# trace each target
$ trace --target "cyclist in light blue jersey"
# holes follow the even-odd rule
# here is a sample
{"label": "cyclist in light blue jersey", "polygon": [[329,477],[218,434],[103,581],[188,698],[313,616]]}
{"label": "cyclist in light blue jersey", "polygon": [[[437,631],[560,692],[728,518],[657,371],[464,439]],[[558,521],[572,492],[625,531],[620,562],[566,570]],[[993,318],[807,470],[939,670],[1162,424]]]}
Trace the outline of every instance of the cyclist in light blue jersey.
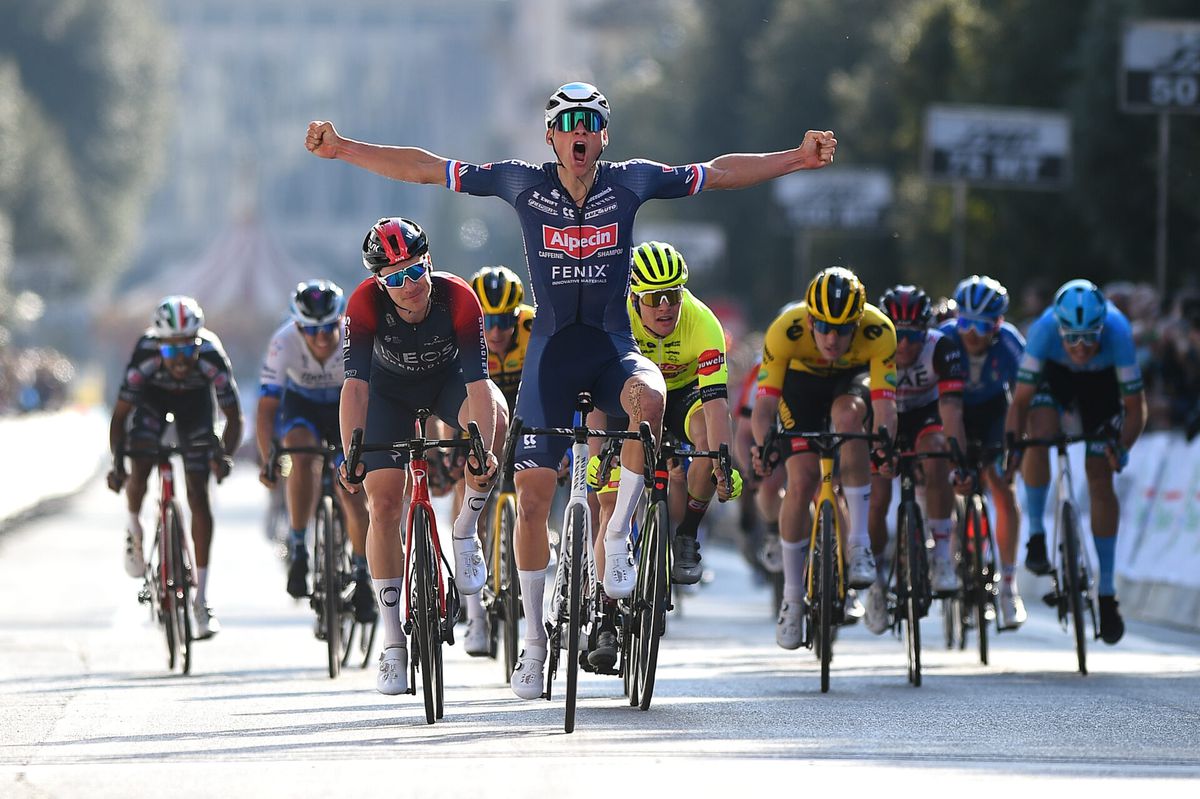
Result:
{"label": "cyclist in light blue jersey", "polygon": [[[1063,411],[1077,411],[1084,435],[1112,436],[1111,443],[1088,443],[1085,465],[1090,501],[1092,531],[1099,560],[1100,635],[1107,644],[1117,644],[1125,630],[1115,596],[1115,547],[1120,508],[1113,486],[1113,475],[1128,463],[1128,453],[1145,426],[1146,402],[1129,321],[1092,282],[1078,278],[1061,286],[1052,305],[1030,328],[1026,351],[1020,366],[1017,389],[1006,422],[1006,432],[1017,435],[1027,431],[1034,438],[1057,436]],[[1030,448],[1023,467],[1030,532],[1025,567],[1043,575],[1050,570],[1045,541],[1044,513],[1049,487],[1048,451],[1043,448]],[[1019,458],[1010,458],[1007,473],[1014,472]]]}

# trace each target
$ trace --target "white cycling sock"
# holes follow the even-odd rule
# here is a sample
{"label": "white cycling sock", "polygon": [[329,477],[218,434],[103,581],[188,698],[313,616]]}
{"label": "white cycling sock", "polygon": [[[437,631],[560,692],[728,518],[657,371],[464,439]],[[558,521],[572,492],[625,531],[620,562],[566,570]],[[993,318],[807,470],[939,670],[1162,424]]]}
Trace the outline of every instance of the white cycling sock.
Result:
{"label": "white cycling sock", "polygon": [[525,642],[526,646],[536,646],[544,648],[546,644],[543,609],[546,569],[530,570],[517,570],[521,589],[521,597],[526,620]]}
{"label": "white cycling sock", "polygon": [[465,600],[467,615],[469,621],[478,621],[483,619],[485,614],[481,599],[481,592],[465,596]]}
{"label": "white cycling sock", "polygon": [[133,534],[134,539],[139,541],[142,539],[143,529],[140,520],[140,514],[137,512],[130,511],[127,526],[127,531]]}
{"label": "white cycling sock", "polygon": [[606,532],[606,539],[626,538],[629,534],[630,524],[641,491],[644,486],[644,478],[642,474],[628,469],[622,465],[620,472],[620,479],[617,492],[617,498],[613,513],[609,520]]}
{"label": "white cycling sock", "polygon": [[208,574],[208,567],[199,568],[199,566],[196,570],[196,579],[197,581],[194,602],[199,605],[206,605],[206,594]]}
{"label": "white cycling sock", "polygon": [[485,507],[491,488],[485,491],[477,491],[468,484],[465,488],[464,499],[459,513],[454,522],[452,536],[456,539],[464,539],[472,537],[476,534],[479,515]]}
{"label": "white cycling sock", "polygon": [[870,484],[863,486],[842,486],[842,492],[847,502],[849,527],[848,543],[849,547],[870,547],[868,524],[870,497]]}
{"label": "white cycling sock", "polygon": [[935,546],[934,554],[937,559],[947,559],[950,555],[950,546],[952,526],[952,521],[949,517],[945,519],[932,519],[928,520],[928,527],[933,538]]}
{"label": "white cycling sock", "polygon": [[784,579],[783,590],[783,600],[790,603],[801,601],[804,595],[805,573],[809,541],[789,542],[785,540],[781,540]]}
{"label": "white cycling sock", "polygon": [[403,608],[403,598],[404,578],[373,579],[372,583],[377,596],[379,608],[379,616],[383,624],[383,635],[382,648],[396,646],[406,648],[406,641],[403,631],[401,615]]}

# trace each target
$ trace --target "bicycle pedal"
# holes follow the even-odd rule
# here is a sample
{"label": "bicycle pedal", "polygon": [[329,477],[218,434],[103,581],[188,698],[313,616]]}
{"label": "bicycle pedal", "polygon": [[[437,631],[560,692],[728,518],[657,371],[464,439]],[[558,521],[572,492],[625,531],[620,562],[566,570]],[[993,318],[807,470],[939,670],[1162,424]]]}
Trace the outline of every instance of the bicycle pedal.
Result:
{"label": "bicycle pedal", "polygon": [[139,603],[144,604],[148,604],[151,600],[151,595],[148,589],[144,588],[138,591],[138,599]]}
{"label": "bicycle pedal", "polygon": [[1057,592],[1051,591],[1053,592],[1046,593],[1042,598],[1044,603],[1051,608],[1057,607],[1059,603],[1059,597]]}

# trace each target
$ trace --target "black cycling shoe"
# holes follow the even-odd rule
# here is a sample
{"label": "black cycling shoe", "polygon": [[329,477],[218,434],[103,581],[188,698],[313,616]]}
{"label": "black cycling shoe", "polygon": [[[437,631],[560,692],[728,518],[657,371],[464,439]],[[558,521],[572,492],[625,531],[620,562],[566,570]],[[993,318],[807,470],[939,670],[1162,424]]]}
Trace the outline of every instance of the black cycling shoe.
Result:
{"label": "black cycling shoe", "polygon": [[611,670],[617,661],[617,637],[615,631],[601,629],[597,635],[595,645],[587,655],[588,664],[597,670]]}
{"label": "black cycling shoe", "polygon": [[675,583],[689,585],[698,583],[702,575],[700,564],[699,544],[696,538],[685,535],[676,535],[672,544],[673,556],[672,560],[671,577]]}
{"label": "black cycling shoe", "polygon": [[362,624],[374,623],[377,618],[377,608],[373,590],[368,578],[364,574],[355,578],[355,587],[352,597],[352,602],[356,621]]}
{"label": "black cycling shoe", "polygon": [[1115,645],[1123,636],[1125,627],[1118,608],[1119,603],[1114,596],[1099,596],[1100,636],[1106,644]]}
{"label": "black cycling shoe", "polygon": [[289,568],[287,584],[287,593],[294,598],[303,598],[309,596],[309,592],[307,584],[308,568],[308,554],[306,550],[300,550],[294,553]]}
{"label": "black cycling shoe", "polygon": [[1047,556],[1045,534],[1031,534],[1027,542],[1025,564],[1026,569],[1037,575],[1046,575],[1050,573],[1051,567]]}

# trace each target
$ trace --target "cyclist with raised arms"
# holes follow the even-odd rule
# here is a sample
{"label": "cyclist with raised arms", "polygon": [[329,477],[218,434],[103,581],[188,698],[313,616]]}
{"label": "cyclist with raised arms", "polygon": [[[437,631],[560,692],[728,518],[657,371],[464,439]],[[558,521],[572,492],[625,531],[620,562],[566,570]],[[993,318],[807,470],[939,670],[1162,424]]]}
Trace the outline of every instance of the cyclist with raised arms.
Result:
{"label": "cyclist with raised arms", "polygon": [[[352,292],[346,313],[344,339],[345,378],[340,399],[340,422],[343,444],[350,441],[355,428],[364,428],[364,442],[405,441],[413,436],[417,409],[429,409],[445,423],[461,430],[472,420],[478,425],[487,451],[485,464],[477,464],[470,455],[465,500],[452,525],[456,587],[465,596],[479,592],[487,578],[476,529],[478,517],[490,492],[497,466],[493,451],[505,433],[507,418],[503,395],[487,376],[487,354],[480,303],[467,283],[452,273],[433,271],[427,235],[417,223],[403,217],[381,218],[368,232],[362,244],[363,265],[372,273]],[[385,635],[376,686],[381,693],[392,695],[407,691],[407,651],[402,623],[405,566],[401,528],[407,479],[407,459],[394,450],[363,454],[369,520],[367,554]]]}
{"label": "cyclist with raised arms", "polygon": [[[775,453],[764,453],[763,446],[778,419],[784,431],[809,432],[829,429],[844,433],[859,433],[885,426],[891,435],[896,429],[896,333],[892,322],[881,310],[865,302],[865,289],[856,275],[847,268],[831,267],[819,272],[809,284],[803,303],[787,308],[768,328],[764,340],[758,395],[752,414],[754,468],[762,475],[773,470]],[[784,454],[787,484],[780,520],[784,573],[783,596],[776,628],[777,645],[786,649],[798,649],[802,636],[804,575],[811,525],[810,503],[820,483],[818,457],[803,440],[794,440]],[[850,440],[839,449],[841,491],[847,504],[849,561],[846,579],[850,588],[868,588],[876,578],[876,568],[870,544],[868,518],[871,491],[869,449],[865,440]],[[889,478],[894,470],[885,462],[879,472]]]}
{"label": "cyclist with raised arms", "polygon": [[[534,308],[524,303],[524,286],[519,276],[505,266],[487,266],[477,272],[468,280],[482,307],[488,354],[488,375],[504,395],[510,415],[514,409],[534,318]],[[487,617],[479,593],[466,596],[467,628],[464,637],[464,650],[471,656],[487,656],[491,650]],[[461,506],[464,484],[460,481],[455,493],[455,512]]]}
{"label": "cyclist with raised arms", "polygon": [[[1146,399],[1129,321],[1090,280],[1074,279],[1060,287],[1051,306],[1031,325],[1013,400],[1006,421],[1006,433],[1042,438],[1059,435],[1063,411],[1077,411],[1084,435],[1113,436],[1112,443],[1088,443],[1085,461],[1092,531],[1099,562],[1099,587],[1100,635],[1107,644],[1116,644],[1123,635],[1124,625],[1115,595],[1115,549],[1120,511],[1112,476],[1128,464],[1128,453],[1143,430],[1146,417]],[[1049,490],[1049,459],[1046,447],[1031,448],[1025,458],[1011,457],[1007,466],[1010,475],[1021,459],[1030,532],[1025,566],[1036,574],[1047,574],[1050,569],[1045,540],[1044,514]]]}
{"label": "cyclist with raised arms", "polygon": [[[703,190],[748,187],[797,170],[823,167],[833,161],[836,142],[831,132],[807,131],[799,147],[777,153],[724,155],[709,162],[673,167],[649,161],[604,162],[599,159],[609,140],[609,101],[589,83],[568,83],[554,91],[545,107],[545,143],[554,150],[554,160],[539,166],[517,160],[475,165],[441,157],[416,147],[385,147],[342,138],[329,122],[310,122],[305,146],[319,157],[340,159],[394,179],[445,186],[455,191],[502,198],[518,212],[537,309],[516,413],[531,426],[569,425],[579,391],[590,390],[598,408],[612,415],[627,414],[632,430],[646,420],[657,433],[661,422],[666,388],[660,372],[636,350],[626,309],[634,215],[645,200],[691,196]],[[546,646],[542,609],[549,550],[546,528],[559,462],[568,445],[562,438],[523,437],[516,454],[518,503],[517,558],[527,625],[525,647],[512,679],[513,691],[523,698],[541,697]],[[628,548],[629,524],[643,486],[643,454],[639,442],[627,442],[622,451],[622,473],[615,511],[606,531],[604,587],[611,598],[630,595],[636,574]]]}
{"label": "cyclist with raised arms", "polygon": [[[884,292],[878,306],[895,325],[897,341],[896,356],[897,379],[895,400],[898,413],[895,446],[904,451],[943,452],[948,449],[946,436],[963,439],[961,355],[956,345],[936,330],[929,330],[933,315],[931,300],[924,290],[912,285],[897,285]],[[930,564],[932,592],[947,595],[958,589],[958,577],[950,546],[953,498],[949,477],[950,467],[945,459],[928,459],[921,463],[924,518],[935,545]],[[868,630],[879,635],[887,628],[887,570],[884,557],[888,541],[888,515],[893,479],[877,475],[872,478],[869,530],[878,573],[866,597],[864,622]]]}
{"label": "cyclist with raised arms", "polygon": [[[290,319],[273,334],[261,369],[255,433],[261,462],[260,482],[272,489],[278,478],[268,462],[273,441],[278,438],[283,447],[305,448],[327,443],[341,448],[338,412],[344,369],[341,347],[341,331],[346,301],[341,288],[330,280],[311,280],[297,285],[290,302]],[[288,593],[297,599],[309,595],[307,583],[309,555],[306,543],[307,528],[314,512],[322,476],[315,469],[322,460],[313,454],[291,453],[292,468],[285,485],[290,528]],[[366,623],[374,620],[377,612],[368,577],[366,556],[367,510],[363,497],[340,490],[338,494],[353,552],[354,606],[357,620]]]}
{"label": "cyclist with raised arms", "polygon": [[[966,439],[959,442],[965,452],[969,443],[978,442],[983,448],[997,451],[1003,447],[1005,418],[1016,382],[1018,367],[1026,342],[1015,326],[1003,320],[1010,301],[1006,288],[996,280],[986,276],[973,275],[958,283],[952,302],[958,317],[945,320],[938,329],[959,349],[964,368],[963,415]],[[999,595],[1001,626],[1014,630],[1027,619],[1027,615],[1015,578],[1020,519],[1011,481],[1004,479],[1002,456],[997,455],[992,463],[985,464],[979,477],[991,495],[996,514],[996,530],[1002,576]]]}
{"label": "cyclist with raised arms", "polygon": [[[143,577],[145,568],[140,512],[154,460],[136,455],[138,450],[153,450],[162,440],[168,412],[172,414],[179,445],[196,447],[184,454],[184,472],[196,564],[196,587],[193,605],[197,639],[205,639],[219,632],[220,625],[206,599],[213,525],[209,493],[209,473],[225,477],[233,465],[232,455],[240,442],[243,423],[237,390],[230,363],[218,337],[204,326],[204,315],[198,303],[191,297],[172,295],[163,299],[155,309],[152,325],[138,340],[125,372],[111,420],[109,438],[114,461],[106,482],[114,492],[125,488],[128,511],[125,569],[131,577]],[[227,422],[220,443],[214,442],[214,397]],[[131,471],[127,474],[120,453],[123,449],[131,458]]]}

